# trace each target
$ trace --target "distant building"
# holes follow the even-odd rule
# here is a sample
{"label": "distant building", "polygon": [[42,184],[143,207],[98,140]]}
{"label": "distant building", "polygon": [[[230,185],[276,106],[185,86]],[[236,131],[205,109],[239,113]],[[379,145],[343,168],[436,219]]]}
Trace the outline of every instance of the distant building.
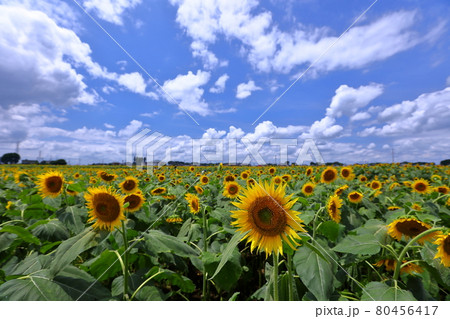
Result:
{"label": "distant building", "polygon": [[39,164],[39,161],[35,160],[29,160],[25,159],[20,162],[23,164]]}

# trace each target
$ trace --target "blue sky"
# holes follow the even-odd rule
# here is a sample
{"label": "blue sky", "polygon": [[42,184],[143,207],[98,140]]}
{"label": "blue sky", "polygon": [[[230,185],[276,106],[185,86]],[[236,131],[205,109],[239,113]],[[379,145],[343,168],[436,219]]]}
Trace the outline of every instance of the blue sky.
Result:
{"label": "blue sky", "polygon": [[[325,161],[340,161],[346,163],[391,162],[393,147],[396,161],[439,161],[450,157],[450,33],[449,29],[450,5],[447,1],[391,1],[305,0],[301,1],[187,0],[82,0],[74,1],[0,0],[0,153],[14,151],[19,142],[21,158],[66,159],[72,164],[98,162],[125,161],[126,140],[145,128],[172,138],[158,150],[155,156],[160,158],[168,148],[173,160],[192,161],[194,141],[211,138],[223,144],[226,154],[232,138],[237,141],[238,162],[248,155],[243,138],[254,144],[263,138],[268,139],[258,150],[266,162],[280,161],[279,148],[270,144],[270,139],[291,139],[287,158],[294,163],[306,138],[314,140]],[[201,161],[207,161],[208,153],[218,149],[206,147]]]}

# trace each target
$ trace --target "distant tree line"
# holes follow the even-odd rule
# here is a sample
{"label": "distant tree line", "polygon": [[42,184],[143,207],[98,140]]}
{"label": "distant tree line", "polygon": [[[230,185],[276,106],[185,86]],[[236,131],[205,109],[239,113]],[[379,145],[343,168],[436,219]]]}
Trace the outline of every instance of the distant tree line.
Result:
{"label": "distant tree line", "polygon": [[[21,158],[19,154],[15,153],[4,153],[0,159],[0,162],[4,164],[17,164],[20,160]],[[67,165],[67,163],[65,159],[57,159],[59,160],[46,161],[42,161],[40,162],[36,160],[23,160],[22,163],[25,164],[32,164],[53,165]]]}

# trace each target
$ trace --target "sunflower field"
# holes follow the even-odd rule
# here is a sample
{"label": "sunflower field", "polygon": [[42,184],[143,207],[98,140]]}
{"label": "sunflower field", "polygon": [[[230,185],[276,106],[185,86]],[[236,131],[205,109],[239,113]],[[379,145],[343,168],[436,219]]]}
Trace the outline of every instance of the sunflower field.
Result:
{"label": "sunflower field", "polygon": [[128,301],[197,300],[304,300],[335,301],[357,300],[450,301],[450,168],[431,164],[422,166],[393,164],[357,165],[341,167],[313,166],[228,166],[220,164],[207,166],[164,166],[149,172],[123,166],[58,166],[0,165],[0,300],[124,300]]}

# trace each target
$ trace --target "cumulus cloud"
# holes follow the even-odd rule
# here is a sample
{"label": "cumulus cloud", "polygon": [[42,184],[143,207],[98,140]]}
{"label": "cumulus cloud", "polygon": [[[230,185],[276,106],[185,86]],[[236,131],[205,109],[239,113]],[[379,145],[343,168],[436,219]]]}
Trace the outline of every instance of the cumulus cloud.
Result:
{"label": "cumulus cloud", "polygon": [[226,83],[226,82],[229,78],[228,73],[227,75],[226,73],[219,77],[215,83],[214,87],[211,87],[209,91],[212,93],[223,93],[225,89]]}
{"label": "cumulus cloud", "polygon": [[128,125],[123,129],[118,132],[118,136],[121,137],[130,137],[134,134],[142,127],[143,123],[140,121],[136,120],[132,120],[129,125]]}
{"label": "cumulus cloud", "polygon": [[255,85],[255,81],[251,80],[250,81],[246,83],[242,83],[237,86],[236,98],[240,99],[244,99],[248,97],[252,94],[253,91],[262,90],[262,88]]}
{"label": "cumulus cloud", "polygon": [[365,86],[361,86],[357,88],[353,88],[346,85],[342,85],[336,90],[329,107],[326,111],[326,116],[338,118],[344,115],[349,116],[354,115],[357,110],[366,106],[373,100],[377,97],[382,94],[383,90],[383,86],[379,84],[372,84]]}
{"label": "cumulus cloud", "polygon": [[211,113],[209,106],[204,100],[203,97],[204,89],[200,88],[210,81],[210,74],[211,73],[199,70],[195,74],[190,71],[185,75],[179,75],[174,79],[165,81],[162,87],[170,96],[164,95],[165,98],[171,103],[175,103],[174,99],[181,110],[196,113],[202,116],[205,116]]}
{"label": "cumulus cloud", "polygon": [[359,135],[364,136],[374,135],[381,136],[406,136],[414,135],[419,133],[439,130],[447,128],[450,121],[450,86],[442,90],[434,92],[422,94],[414,100],[410,101],[409,100],[387,107],[378,114],[377,122],[382,126],[371,126],[360,132]]}
{"label": "cumulus cloud", "polygon": [[[88,89],[83,75],[77,72],[77,68],[82,67],[94,78],[101,78],[118,83],[132,92],[156,98],[156,95],[146,91],[144,81],[138,73],[122,74],[113,73],[92,60],[90,46],[81,41],[74,31],[57,25],[45,12],[34,10],[30,10],[23,6],[12,6],[0,5],[0,36],[3,40],[0,44],[0,102],[3,107],[23,103],[50,103],[56,106],[70,106],[82,103],[89,104],[95,104],[102,100],[96,91]],[[112,92],[107,87],[106,92]]]}
{"label": "cumulus cloud", "polygon": [[[314,61],[334,43],[338,37],[330,28],[322,27],[313,27],[301,25],[291,32],[282,31],[272,20],[272,15],[269,11],[258,7],[258,1],[222,0],[203,1],[191,0],[170,0],[171,4],[177,7],[177,22],[193,40],[193,54],[204,59],[208,56],[216,56],[208,49],[221,35],[226,39],[236,39],[241,43],[243,52],[252,66],[262,72],[278,72],[287,73],[295,68],[310,64]],[[409,49],[424,41],[433,41],[440,37],[445,29],[441,22],[422,36],[413,29],[420,17],[413,11],[397,11],[385,15],[374,21],[361,25],[354,26],[334,45],[329,54],[324,55],[314,67],[318,71],[329,71],[339,69],[352,69],[364,67],[373,62],[386,59],[398,53]]]}
{"label": "cumulus cloud", "polygon": [[93,12],[101,19],[114,24],[119,25],[123,25],[123,15],[126,10],[134,8],[142,2],[142,0],[85,0],[82,5],[89,11]]}

